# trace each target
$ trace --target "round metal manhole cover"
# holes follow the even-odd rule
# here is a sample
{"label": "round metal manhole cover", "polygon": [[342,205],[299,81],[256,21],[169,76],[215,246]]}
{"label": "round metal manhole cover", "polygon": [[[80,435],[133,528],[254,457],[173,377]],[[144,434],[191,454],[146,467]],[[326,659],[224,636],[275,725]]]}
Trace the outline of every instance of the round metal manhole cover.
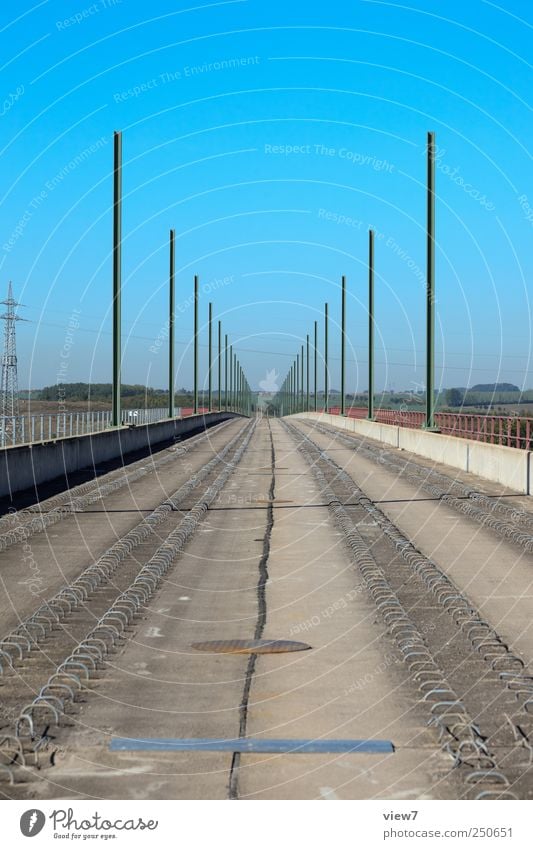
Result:
{"label": "round metal manhole cover", "polygon": [[199,651],[218,653],[243,653],[248,654],[279,653],[309,650],[311,646],[301,642],[286,640],[240,640],[237,639],[233,640],[216,640],[201,642],[196,642],[192,644],[192,648]]}

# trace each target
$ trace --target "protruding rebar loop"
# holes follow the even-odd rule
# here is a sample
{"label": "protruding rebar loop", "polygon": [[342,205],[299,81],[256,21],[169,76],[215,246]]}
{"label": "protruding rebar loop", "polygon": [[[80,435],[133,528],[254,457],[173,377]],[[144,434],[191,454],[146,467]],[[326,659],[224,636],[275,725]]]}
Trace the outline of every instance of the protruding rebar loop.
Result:
{"label": "protruding rebar loop", "polygon": [[55,683],[53,684],[46,684],[40,691],[39,695],[46,695],[47,691],[56,690],[66,690],[72,702],[75,698],[74,690],[66,684]]}
{"label": "protruding rebar loop", "polygon": [[24,709],[19,716],[16,721],[15,726],[15,733],[17,737],[25,736],[21,731],[21,725],[26,724],[28,732],[27,735],[30,739],[34,739],[34,728],[32,716],[30,714],[26,713],[26,709]]}
{"label": "protruding rebar loop", "polygon": [[476,801],[485,799],[489,800],[490,799],[506,800],[507,799],[516,801],[518,797],[510,791],[506,790],[501,792],[495,791],[483,791],[476,796],[475,799]]}
{"label": "protruding rebar loop", "polygon": [[[0,753],[4,754],[9,760],[8,766],[14,763],[18,760],[21,766],[26,767],[26,760],[21,740],[17,737],[15,735],[0,733]],[[12,756],[8,755],[12,748],[16,753]]]}
{"label": "protruding rebar loop", "polygon": [[[135,593],[132,600],[134,608],[141,603],[145,604],[157,589],[162,578],[171,566],[174,560],[194,532],[209,507],[225,484],[243,455],[257,425],[256,420],[244,426],[238,436],[245,432],[244,440],[236,448],[231,463],[227,464],[208,491],[183,519],[146,565],[142,569],[129,589],[120,595],[112,606],[101,618],[95,627],[74,650],[68,658],[60,664],[34,701],[23,710],[17,720],[15,728],[16,736],[20,736],[21,725],[27,723],[31,739],[35,739],[33,715],[36,708],[48,708],[54,715],[54,722],[59,725],[60,713],[64,713],[68,699],[46,694],[46,690],[55,686],[59,688],[61,684],[55,684],[56,679],[66,678],[76,682],[79,690],[88,685],[92,672],[96,671],[97,663],[91,650],[93,641],[101,645],[99,656],[102,663],[109,650],[108,644],[103,638],[105,634],[113,645],[121,638],[132,617],[120,608],[131,591]],[[73,702],[75,696],[71,687],[65,687]],[[83,684],[80,676],[82,671],[86,674]],[[229,444],[233,446],[238,437]],[[59,712],[55,705],[60,705]]]}

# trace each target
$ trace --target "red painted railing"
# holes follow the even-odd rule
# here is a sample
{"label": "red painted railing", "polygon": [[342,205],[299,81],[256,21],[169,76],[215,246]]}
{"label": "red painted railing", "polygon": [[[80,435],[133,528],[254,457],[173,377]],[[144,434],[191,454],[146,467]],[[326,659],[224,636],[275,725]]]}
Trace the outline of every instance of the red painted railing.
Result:
{"label": "red painted railing", "polygon": [[[511,415],[501,416],[461,413],[435,413],[435,424],[440,432],[454,436],[490,443],[529,450],[533,450],[533,418]],[[426,418],[422,411],[392,410],[380,409],[375,412],[374,419],[379,422],[404,427],[421,428]],[[367,408],[353,407],[347,409],[347,415],[356,418],[366,418]],[[330,407],[329,412],[334,415],[340,414],[340,407]]]}
{"label": "red painted railing", "polygon": [[[194,407],[181,407],[181,417],[186,417],[194,415]],[[208,407],[198,407],[198,414],[208,413]]]}

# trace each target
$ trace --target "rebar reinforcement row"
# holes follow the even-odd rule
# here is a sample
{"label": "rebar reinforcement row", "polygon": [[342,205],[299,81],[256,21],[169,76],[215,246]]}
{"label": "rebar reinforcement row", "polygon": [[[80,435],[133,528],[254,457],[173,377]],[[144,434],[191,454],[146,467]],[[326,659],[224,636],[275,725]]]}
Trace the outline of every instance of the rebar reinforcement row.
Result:
{"label": "rebar reinforcement row", "polygon": [[481,615],[475,606],[440,567],[434,561],[422,554],[383,512],[355,483],[350,475],[331,458],[325,454],[306,434],[304,438],[309,441],[334,470],[338,479],[346,483],[356,501],[383,532],[415,573],[419,575],[439,604],[452,616],[453,620],[467,635],[473,647],[487,664],[492,672],[496,672],[506,687],[514,692],[520,707],[527,713],[533,714],[533,676],[526,672],[524,661],[514,653],[498,633]]}
{"label": "rebar reinforcement row", "polygon": [[[387,450],[371,447],[361,439],[347,436],[319,423],[312,422],[312,427],[320,432],[354,449],[359,454],[390,469],[403,479],[427,492],[444,503],[472,519],[482,526],[490,528],[501,536],[529,552],[533,552],[533,515],[527,511],[507,504],[486,495],[451,477],[418,464],[411,460],[403,464]],[[496,513],[502,513],[507,519],[499,518]],[[442,482],[444,488],[431,480]],[[308,424],[308,420],[300,420]]]}
{"label": "rebar reinforcement row", "polygon": [[163,450],[158,458],[143,458],[132,463],[126,470],[122,468],[108,472],[96,480],[92,479],[22,510],[10,513],[0,518],[0,551],[25,540],[77,512],[81,512],[89,506],[116,491],[155,471],[173,460],[178,456],[183,456],[200,443],[219,431],[230,423],[231,419],[189,439],[188,443],[177,447],[173,446]]}
{"label": "rebar reinforcement row", "polygon": [[[10,760],[2,767],[10,782],[14,783],[14,768],[28,766],[28,756],[37,757],[39,750],[47,740],[49,726],[58,725],[69,706],[75,702],[79,692],[88,687],[90,680],[106,662],[110,652],[128,638],[127,629],[133,625],[135,616],[145,607],[156,592],[175,561],[195,532],[210,506],[223,488],[244,454],[257,425],[255,420],[247,423],[227,447],[229,451],[240,441],[221,472],[141,569],[129,587],[121,593],[96,625],[61,663],[43,685],[31,703],[22,708],[14,726],[13,734],[2,734],[3,745],[2,752]],[[41,731],[37,731],[37,720],[42,722]]]}
{"label": "rebar reinforcement row", "polygon": [[[203,482],[223,460],[241,438],[248,425],[244,425],[233,439],[171,495],[133,528],[117,541],[95,562],[88,567],[70,584],[64,587],[51,598],[44,602],[28,617],[12,631],[0,640],[0,676],[4,675],[4,669],[11,668],[16,660],[20,660],[49,635],[58,624],[65,621],[80,605],[86,604],[89,594],[108,582],[120,564],[132,551],[149,537],[165,519],[169,512],[177,509],[199,484]],[[165,462],[176,458],[176,451]]]}
{"label": "rebar reinforcement row", "polygon": [[[351,486],[358,505],[365,507],[372,504],[356,487],[353,481],[307,435],[292,425],[284,422],[285,427],[297,442],[298,448],[310,466],[337,524],[341,529],[365,584],[391,636],[398,648],[413,680],[429,710],[431,723],[439,728],[439,741],[443,749],[452,756],[456,767],[464,767],[466,785],[472,784],[477,798],[517,798],[510,790],[510,781],[497,765],[494,753],[489,751],[484,736],[453,689],[433,657],[426,641],[414,622],[408,615],[350,515],[332,487],[336,480],[342,479]],[[452,597],[457,600],[458,591],[436,581],[435,566],[420,554],[425,562],[417,561],[417,571],[448,611]],[[475,612],[466,600],[460,601],[456,610],[459,617],[458,627],[464,628],[472,639],[472,645],[484,654],[483,642],[471,626],[478,620],[470,620],[468,614],[475,616]],[[404,538],[400,547],[402,553],[410,543]],[[329,470],[329,480],[324,472]],[[375,520],[375,512],[370,513]]]}

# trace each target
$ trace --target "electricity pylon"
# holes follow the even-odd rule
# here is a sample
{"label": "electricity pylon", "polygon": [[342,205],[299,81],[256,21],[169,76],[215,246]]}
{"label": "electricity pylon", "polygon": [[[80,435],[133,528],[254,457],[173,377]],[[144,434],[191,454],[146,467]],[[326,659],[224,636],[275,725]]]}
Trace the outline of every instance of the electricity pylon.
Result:
{"label": "electricity pylon", "polygon": [[20,305],[14,300],[12,290],[12,283],[9,281],[7,299],[0,302],[8,308],[0,317],[5,322],[4,331],[4,348],[2,358],[2,368],[0,392],[0,437],[3,445],[8,435],[13,442],[17,441],[17,431],[20,427],[18,417],[19,411],[18,379],[16,345],[16,322],[22,320],[15,312],[15,308]]}

